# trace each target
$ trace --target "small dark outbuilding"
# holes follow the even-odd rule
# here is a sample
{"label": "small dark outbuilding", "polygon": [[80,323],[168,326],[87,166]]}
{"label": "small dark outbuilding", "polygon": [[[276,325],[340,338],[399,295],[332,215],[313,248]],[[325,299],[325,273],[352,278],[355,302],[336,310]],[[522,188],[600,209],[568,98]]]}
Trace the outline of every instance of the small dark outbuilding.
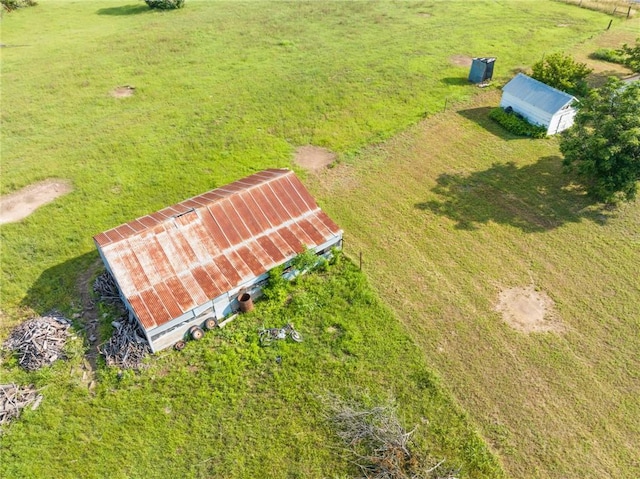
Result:
{"label": "small dark outbuilding", "polygon": [[496,58],[494,57],[476,57],[478,58],[473,58],[468,80],[473,83],[482,83],[491,80],[493,75],[494,66]]}

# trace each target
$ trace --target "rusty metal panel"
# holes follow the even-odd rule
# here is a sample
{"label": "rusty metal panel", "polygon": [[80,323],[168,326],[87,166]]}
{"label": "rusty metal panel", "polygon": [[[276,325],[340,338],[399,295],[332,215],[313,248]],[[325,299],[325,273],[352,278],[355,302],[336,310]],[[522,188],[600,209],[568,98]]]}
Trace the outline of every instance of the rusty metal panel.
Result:
{"label": "rusty metal panel", "polygon": [[[204,266],[207,272],[212,279],[215,284],[223,291],[227,291],[232,288],[236,285],[230,283],[224,275],[216,263],[216,262],[210,262]],[[216,261],[217,261],[218,256],[216,256]]]}
{"label": "rusty metal panel", "polygon": [[313,198],[295,175],[290,175],[284,180],[289,182],[289,186],[288,190],[291,191],[292,195],[295,193],[298,197],[301,205],[305,205],[307,207],[305,209],[309,211],[314,211],[319,207]]}
{"label": "rusty metal panel", "polygon": [[251,212],[253,217],[257,222],[262,233],[267,230],[272,227],[272,226],[269,220],[254,197],[252,190],[243,195],[243,199],[247,206]]}
{"label": "rusty metal panel", "polygon": [[119,234],[116,229],[113,229],[106,232],[105,233],[109,239],[111,243],[115,243],[123,239],[122,235]]}
{"label": "rusty metal panel", "polygon": [[208,299],[214,298],[220,295],[223,291],[219,288],[217,286],[210,275],[209,275],[204,267],[200,266],[197,266],[193,268],[192,267],[191,272],[194,278]]}
{"label": "rusty metal panel", "polygon": [[285,260],[285,256],[280,248],[272,241],[271,236],[262,236],[257,239],[257,241],[272,261],[276,263],[280,263]]}
{"label": "rusty metal panel", "polygon": [[261,261],[254,253],[257,249],[262,250],[259,245],[254,244],[251,249],[246,246],[242,247],[237,250],[237,253],[244,262],[250,269],[253,276],[258,276],[271,269],[272,260],[265,255],[261,257],[264,260],[268,258],[268,261]]}
{"label": "rusty metal panel", "polygon": [[250,195],[255,203],[258,210],[263,214],[267,221],[268,225],[265,229],[276,227],[283,222],[273,209],[273,206],[267,198],[264,193],[264,189],[260,187],[255,187],[257,188],[252,189]]}
{"label": "rusty metal panel", "polygon": [[154,287],[157,294],[164,307],[172,318],[181,316],[183,312],[171,290],[164,281],[156,283]]}
{"label": "rusty metal panel", "polygon": [[171,316],[162,303],[159,297],[155,292],[154,289],[150,289],[140,292],[140,296],[146,307],[157,325],[163,324],[171,320]]}
{"label": "rusty metal panel", "polygon": [[240,242],[246,241],[254,236],[249,230],[245,224],[243,218],[239,214],[232,203],[227,199],[223,205],[225,212],[231,223],[240,236],[241,240]]}
{"label": "rusty metal panel", "polygon": [[295,238],[297,240],[305,246],[308,247],[315,245],[317,243],[308,235],[307,235],[303,228],[300,227],[298,223],[293,223],[288,226],[288,229],[291,231]]}
{"label": "rusty metal panel", "polygon": [[337,224],[332,221],[323,211],[319,211],[317,214],[317,218],[335,235],[340,234],[341,230],[337,225]]}
{"label": "rusty metal panel", "polygon": [[296,224],[303,230],[306,235],[310,239],[309,243],[305,244],[311,245],[313,244],[318,245],[324,243],[326,240],[322,234],[318,230],[309,220],[303,219]]}
{"label": "rusty metal panel", "polygon": [[240,284],[242,278],[235,269],[233,265],[224,254],[216,257],[216,265],[220,270],[222,274],[229,283],[229,284],[236,285]]}
{"label": "rusty metal panel", "polygon": [[163,283],[171,292],[181,312],[186,312],[198,305],[195,302],[191,295],[184,286],[181,280],[177,276],[168,278]]}
{"label": "rusty metal panel", "polygon": [[282,237],[279,230],[274,231],[268,235],[270,240],[274,243],[279,250],[284,256],[287,259],[297,254],[296,250]]}
{"label": "rusty metal panel", "polygon": [[201,215],[201,218],[212,240],[214,245],[221,251],[230,247],[231,244],[224,233],[220,226],[215,219],[211,213],[210,209],[208,208],[204,208],[200,211]]}
{"label": "rusty metal panel", "polygon": [[305,204],[299,201],[298,195],[294,194],[293,198],[288,192],[288,181],[286,184],[282,181],[271,181],[270,186],[288,213],[290,218],[297,218],[306,212],[307,208]]}
{"label": "rusty metal panel", "polygon": [[255,276],[252,272],[250,268],[242,259],[237,253],[236,249],[231,249],[225,255],[230,262],[241,279],[237,284],[248,280]]}
{"label": "rusty metal panel", "polygon": [[243,221],[244,226],[248,229],[250,238],[256,236],[262,233],[263,230],[247,204],[244,200],[243,196],[236,195],[228,199],[231,205]]}
{"label": "rusty metal panel", "polygon": [[190,295],[192,299],[196,306],[202,304],[211,298],[207,297],[189,270],[182,273],[178,276],[184,288]]}
{"label": "rusty metal panel", "polygon": [[211,214],[218,225],[231,246],[242,241],[240,236],[233,226],[227,215],[226,215],[221,203],[221,202],[209,206],[208,208]]}
{"label": "rusty metal panel", "polygon": [[283,227],[278,230],[278,232],[282,238],[286,241],[292,250],[294,255],[303,252],[305,248],[304,247],[301,240],[287,227]]}
{"label": "rusty metal panel", "polygon": [[146,306],[144,300],[142,299],[140,294],[136,294],[136,295],[129,297],[128,300],[132,307],[135,312],[136,316],[142,324],[144,328],[148,330],[157,327],[158,325],[155,320],[153,315],[149,311]]}
{"label": "rusty metal panel", "polygon": [[108,236],[104,233],[100,233],[94,237],[94,240],[98,246],[102,247],[107,245],[111,243],[111,241]]}

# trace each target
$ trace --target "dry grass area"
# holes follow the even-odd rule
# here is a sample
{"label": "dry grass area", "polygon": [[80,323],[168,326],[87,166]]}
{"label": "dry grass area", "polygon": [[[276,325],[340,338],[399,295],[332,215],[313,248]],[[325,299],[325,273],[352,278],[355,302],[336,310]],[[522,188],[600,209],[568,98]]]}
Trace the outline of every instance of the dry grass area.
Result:
{"label": "dry grass area", "polygon": [[[640,260],[640,201],[610,212],[591,203],[563,172],[556,139],[534,140],[511,137],[487,119],[488,110],[499,102],[499,91],[490,89],[473,102],[435,116],[384,144],[369,149],[349,164],[347,189],[332,170],[313,177],[313,190],[329,214],[346,230],[346,249],[354,258],[363,251],[363,268],[383,298],[395,312],[485,436],[513,478],[569,478],[640,477],[640,426],[634,418],[640,417],[640,382],[637,372],[640,368],[637,306],[640,302],[640,281],[636,270]],[[535,315],[553,306],[553,322],[564,330],[521,332],[505,321],[496,308],[503,290],[524,291],[533,283],[544,296],[528,303],[520,298],[519,308]]]}
{"label": "dry grass area", "polygon": [[640,11],[640,7],[637,3],[633,3],[628,0],[556,0],[566,3],[575,5],[579,7],[602,12],[613,15],[617,15],[623,17],[627,17],[627,15],[631,18]]}

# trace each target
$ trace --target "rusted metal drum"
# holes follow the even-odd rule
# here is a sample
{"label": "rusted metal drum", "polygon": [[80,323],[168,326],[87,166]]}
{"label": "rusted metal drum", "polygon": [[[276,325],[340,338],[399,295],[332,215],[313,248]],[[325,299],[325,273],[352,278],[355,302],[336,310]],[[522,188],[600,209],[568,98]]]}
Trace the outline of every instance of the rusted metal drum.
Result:
{"label": "rusted metal drum", "polygon": [[241,312],[246,312],[251,311],[254,307],[252,299],[250,294],[248,293],[244,293],[238,296],[239,308]]}

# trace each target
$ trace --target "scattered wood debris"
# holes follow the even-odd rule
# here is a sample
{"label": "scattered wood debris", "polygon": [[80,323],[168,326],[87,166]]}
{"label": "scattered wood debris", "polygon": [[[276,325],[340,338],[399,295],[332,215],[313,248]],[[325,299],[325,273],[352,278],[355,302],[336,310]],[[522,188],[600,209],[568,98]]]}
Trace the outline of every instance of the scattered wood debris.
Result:
{"label": "scattered wood debris", "polygon": [[110,339],[105,343],[99,346],[98,350],[105,358],[107,366],[115,366],[124,369],[133,369],[138,370],[142,368],[144,359],[151,351],[148,343],[144,336],[139,334],[138,327],[134,322],[123,318],[119,321],[113,321],[114,331]]}
{"label": "scattered wood debris", "polygon": [[63,349],[67,339],[70,335],[69,329],[71,325],[70,321],[57,313],[52,313],[47,316],[32,318],[17,326],[10,334],[9,338],[5,341],[4,346],[7,350],[17,353],[19,357],[19,364],[30,372],[52,363],[59,358],[64,358]]}
{"label": "scattered wood debris", "polygon": [[[114,327],[113,335],[107,342],[99,346],[98,350],[105,358],[107,366],[113,366],[125,369],[133,369],[138,370],[143,367],[143,360],[151,351],[147,340],[139,330],[137,324],[124,313],[120,320],[111,322]],[[96,278],[93,287],[94,291],[102,302],[116,307],[125,313],[126,309],[113,276],[107,271],[105,271]]]}
{"label": "scattered wood debris", "polygon": [[112,275],[107,271],[105,271],[95,279],[93,287],[94,291],[99,295],[100,301],[110,304],[121,306],[124,311],[124,305],[120,296],[118,288]]}
{"label": "scattered wood debris", "polygon": [[19,417],[22,409],[30,405],[33,411],[39,406],[42,399],[43,398],[33,386],[21,387],[15,384],[5,384],[0,386],[0,427],[8,423],[12,420]]}

